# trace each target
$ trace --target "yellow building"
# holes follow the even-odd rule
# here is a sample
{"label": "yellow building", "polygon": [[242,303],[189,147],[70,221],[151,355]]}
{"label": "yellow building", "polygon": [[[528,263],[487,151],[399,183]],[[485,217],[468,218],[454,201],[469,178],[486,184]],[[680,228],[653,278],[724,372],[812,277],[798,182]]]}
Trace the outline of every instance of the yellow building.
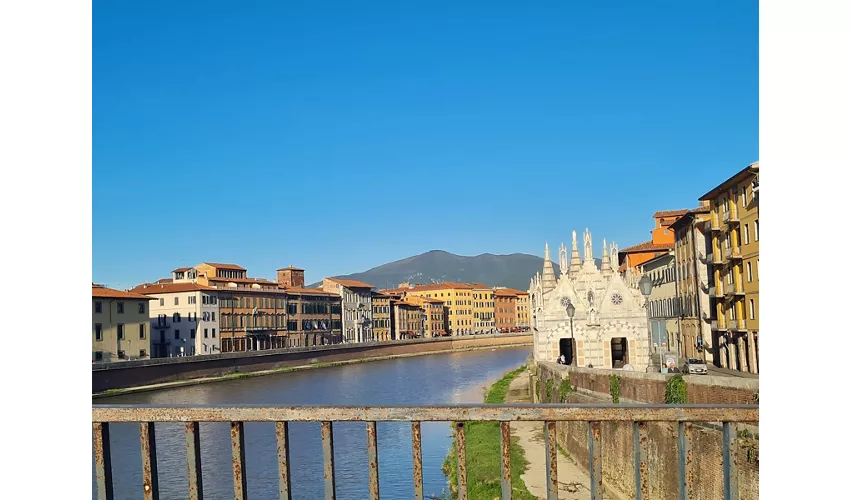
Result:
{"label": "yellow building", "polygon": [[516,315],[515,322],[516,326],[522,330],[526,330],[530,327],[529,304],[530,304],[529,297],[530,297],[529,292],[517,291],[516,296],[517,296],[516,305]]}
{"label": "yellow building", "polygon": [[713,304],[716,319],[712,325],[712,336],[717,345],[716,351],[721,366],[737,370],[758,373],[758,294],[759,232],[758,161],[740,171],[701,197],[700,201],[710,203],[711,260],[714,282]]}
{"label": "yellow building", "polygon": [[407,283],[401,284],[398,289],[388,290],[382,290],[382,293],[397,293],[404,297],[413,297],[417,296],[438,299],[444,301],[448,317],[447,323],[450,335],[464,335],[473,333],[475,329],[474,303],[473,294],[475,286],[471,284],[448,282],[428,285],[411,285]]}
{"label": "yellow building", "polygon": [[142,359],[149,359],[151,342],[149,328],[149,309],[150,301],[155,299],[140,294],[112,289],[92,284],[92,360],[96,362],[107,362],[119,360]]}
{"label": "yellow building", "polygon": [[494,333],[495,329],[495,307],[494,290],[490,287],[477,283],[473,283],[473,303],[474,333]]}
{"label": "yellow building", "polygon": [[390,297],[376,292],[372,292],[372,323],[374,336],[376,341],[386,341],[391,340],[391,325],[390,302]]}

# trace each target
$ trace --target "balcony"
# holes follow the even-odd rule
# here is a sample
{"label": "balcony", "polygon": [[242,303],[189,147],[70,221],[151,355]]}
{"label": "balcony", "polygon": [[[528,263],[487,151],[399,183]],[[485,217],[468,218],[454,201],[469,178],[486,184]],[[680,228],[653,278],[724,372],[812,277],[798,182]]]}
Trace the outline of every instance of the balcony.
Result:
{"label": "balcony", "polygon": [[711,224],[711,230],[717,232],[721,231],[721,225],[717,213],[713,213],[710,220]]}
{"label": "balcony", "polygon": [[710,254],[711,258],[710,262],[714,265],[722,265],[723,263],[723,252],[719,249],[718,249]]}
{"label": "balcony", "polygon": [[724,295],[728,300],[736,296],[744,296],[744,291],[740,284],[737,283],[733,284],[727,284],[724,288]]}
{"label": "balcony", "polygon": [[740,220],[737,213],[737,209],[735,205],[731,205],[729,210],[723,212],[723,222],[726,224],[738,223]]}
{"label": "balcony", "polygon": [[746,331],[746,321],[743,319],[730,319],[729,322],[729,331]]}
{"label": "balcony", "polygon": [[[499,422],[502,464],[500,482],[502,498],[512,498],[511,457],[511,422],[542,421],[545,454],[547,498],[558,498],[559,480],[558,460],[552,459],[558,456],[557,422],[581,422],[586,427],[590,498],[602,498],[603,480],[603,448],[610,445],[602,422],[619,422],[633,429],[633,469],[637,490],[647,492],[650,484],[674,475],[683,495],[703,480],[690,455],[699,451],[695,424],[719,422],[724,443],[720,458],[725,498],[738,498],[738,461],[735,456],[739,425],[760,421],[758,405],[646,405],[642,404],[516,405],[481,405],[361,407],[274,406],[187,407],[115,406],[92,405],[95,490],[97,498],[113,498],[114,477],[126,477],[135,471],[120,468],[121,461],[113,464],[110,434],[112,423],[133,423],[139,426],[138,437],[142,451],[140,487],[144,484],[145,498],[159,498],[159,484],[180,484],[178,467],[157,467],[158,455],[170,456],[177,453],[177,447],[155,439],[157,427],[180,424],[185,434],[185,452],[188,476],[184,498],[202,498],[216,493],[214,482],[202,481],[202,448],[224,445],[232,449],[232,471],[216,470],[220,475],[233,475],[231,494],[236,498],[246,498],[248,488],[248,457],[250,440],[245,439],[245,422],[274,423],[278,459],[261,472],[279,478],[280,498],[292,499],[293,464],[290,458],[290,422],[321,422],[320,438],[325,498],[336,498],[336,485],[346,480],[335,472],[335,460],[341,453],[357,450],[334,449],[334,425],[343,422],[364,422],[369,498],[376,499],[380,497],[378,422],[409,422],[411,430],[412,485],[415,498],[425,498],[422,469],[421,422],[453,422],[457,449],[457,498],[468,498],[468,461],[466,424],[470,422]],[[650,426],[656,422],[670,423],[678,434],[678,468],[664,471],[645,467],[645,460],[657,442],[653,442]],[[229,426],[230,444],[213,438],[223,436],[200,432],[200,424],[216,421]]]}
{"label": "balcony", "polygon": [[715,292],[714,297],[723,297],[724,293],[724,285],[722,282],[718,282],[715,286]]}
{"label": "balcony", "polygon": [[724,254],[724,262],[729,263],[734,261],[738,261],[742,260],[742,255],[740,249],[734,247],[727,250]]}

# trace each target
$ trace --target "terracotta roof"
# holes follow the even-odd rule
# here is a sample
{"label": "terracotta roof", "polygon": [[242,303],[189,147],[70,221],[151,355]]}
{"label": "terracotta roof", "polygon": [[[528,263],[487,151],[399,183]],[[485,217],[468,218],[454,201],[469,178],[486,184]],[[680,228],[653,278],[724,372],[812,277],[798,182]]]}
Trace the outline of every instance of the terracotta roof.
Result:
{"label": "terracotta roof", "polygon": [[618,269],[618,272],[622,273],[622,272],[626,271],[627,268],[625,263],[622,263]]}
{"label": "terracotta roof", "polygon": [[214,277],[208,277],[207,279],[210,281],[223,282],[246,283],[254,283],[270,285],[278,285],[275,282],[263,279],[257,278],[236,278]]}
{"label": "terracotta roof", "polygon": [[188,267],[180,267],[182,268],[178,268],[171,271],[174,272],[185,272],[190,270],[194,268]]}
{"label": "terracotta roof", "polygon": [[99,285],[92,285],[92,298],[115,298],[134,299],[151,300],[149,297],[136,293],[107,288]]}
{"label": "terracotta roof", "polygon": [[510,296],[525,295],[529,293],[520,291],[515,289],[509,288],[505,288],[503,289],[498,289],[494,292],[496,296]]}
{"label": "terracotta roof", "polygon": [[350,288],[374,288],[373,286],[356,280],[351,280],[335,278],[326,278],[334,282]]}
{"label": "terracotta roof", "polygon": [[220,263],[202,262],[202,263],[216,268],[225,269],[239,270],[246,271],[246,269],[240,266],[234,264]]}
{"label": "terracotta roof", "polygon": [[687,209],[679,209],[675,210],[658,211],[653,214],[653,218],[660,218],[677,217],[681,216],[685,214],[690,210]]}
{"label": "terracotta roof", "polygon": [[471,286],[475,289],[485,289],[492,290],[492,287],[479,283],[470,283]]}
{"label": "terracotta roof", "polygon": [[166,283],[144,284],[137,286],[130,291],[140,294],[171,293],[175,293],[191,291],[216,291],[217,289],[189,282],[190,283]]}
{"label": "terracotta roof", "polygon": [[466,289],[471,290],[476,287],[472,284],[466,283],[444,282],[444,283],[421,285],[418,284],[410,288],[402,289],[400,290],[411,291],[431,291],[436,290],[459,289]]}
{"label": "terracotta roof", "polygon": [[290,266],[283,268],[277,269],[277,271],[286,270],[304,271],[304,269],[293,267],[291,264]]}
{"label": "terracotta roof", "polygon": [[246,288],[228,287],[223,287],[212,288],[214,290],[235,294],[240,293],[262,293],[281,294],[285,294],[286,290],[282,288]]}
{"label": "terracotta roof", "polygon": [[170,278],[164,278],[156,281],[157,284],[163,284],[172,283],[174,279]]}
{"label": "terracotta roof", "polygon": [[405,301],[400,301],[396,303],[397,305],[413,307],[417,308],[421,307],[417,304]]}
{"label": "terracotta roof", "polygon": [[701,206],[688,211],[691,213],[699,214],[710,213],[710,210],[711,211],[709,206]]}
{"label": "terracotta roof", "polygon": [[756,161],[736,173],[699,198],[699,201],[710,200],[718,196],[732,185],[737,183],[751,175],[756,175],[759,171],[759,162]]}
{"label": "terracotta roof", "polygon": [[620,254],[627,253],[637,253],[659,251],[664,250],[668,250],[673,248],[673,244],[656,244],[651,241],[647,241],[624,249],[620,249],[619,252]]}
{"label": "terracotta roof", "polygon": [[337,294],[318,289],[313,288],[297,287],[290,287],[282,289],[289,293],[295,295],[319,295],[337,297],[339,296]]}

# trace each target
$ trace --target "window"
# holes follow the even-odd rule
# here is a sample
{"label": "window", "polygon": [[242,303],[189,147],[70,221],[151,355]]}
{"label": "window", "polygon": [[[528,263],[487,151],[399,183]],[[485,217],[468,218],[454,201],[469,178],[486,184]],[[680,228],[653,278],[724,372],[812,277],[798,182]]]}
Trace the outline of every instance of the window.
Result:
{"label": "window", "polygon": [[174,333],[174,339],[177,340],[180,338],[179,330],[175,330]]}
{"label": "window", "polygon": [[746,186],[741,188],[740,194],[740,198],[742,206],[745,207],[747,206],[747,197]]}
{"label": "window", "polygon": [[139,353],[139,357],[143,358],[147,356],[146,350],[144,349],[140,349]]}
{"label": "window", "polygon": [[173,322],[179,322],[181,321],[180,314],[178,313],[174,313],[173,316]]}
{"label": "window", "polygon": [[139,303],[138,306],[138,311],[140,314],[144,314],[145,312],[145,304],[143,303]]}
{"label": "window", "polygon": [[102,302],[98,301],[96,302],[95,303],[95,313],[102,313]]}
{"label": "window", "polygon": [[754,299],[749,299],[749,319],[754,320],[755,318],[755,312]]}
{"label": "window", "polygon": [[729,248],[731,247],[731,233],[726,233],[725,239],[724,242],[724,247],[728,249]]}
{"label": "window", "polygon": [[117,313],[119,314],[123,314],[124,312],[124,303],[122,302],[118,302],[117,305]]}
{"label": "window", "polygon": [[165,331],[163,330],[164,331],[160,331],[160,343],[165,343]]}
{"label": "window", "polygon": [[188,303],[191,305],[196,304],[196,296],[189,296],[188,299]]}
{"label": "window", "polygon": [[103,341],[102,324],[98,323],[97,323],[95,325],[95,340],[98,341]]}
{"label": "window", "polygon": [[96,361],[100,361],[103,359],[103,355],[102,351],[97,351],[93,354],[95,354],[95,359]]}
{"label": "window", "polygon": [[204,330],[204,338],[208,338],[208,330],[206,327]]}
{"label": "window", "polygon": [[750,225],[746,224],[744,226],[744,241],[745,245],[750,243],[749,226]]}
{"label": "window", "polygon": [[746,265],[747,269],[747,278],[748,282],[752,282],[753,280],[752,267],[752,263],[748,261]]}
{"label": "window", "polygon": [[216,338],[216,329],[214,328],[211,329],[211,334],[212,338]]}
{"label": "window", "polygon": [[196,330],[194,329],[190,329],[190,338],[194,339],[196,336]]}
{"label": "window", "polygon": [[118,324],[117,326],[117,330],[118,340],[124,340],[124,325],[122,324]]}
{"label": "window", "polygon": [[160,298],[159,300],[159,304],[161,307],[164,306],[164,298]]}
{"label": "window", "polygon": [[756,219],[754,224],[755,232],[755,241],[759,241],[759,221],[760,220]]}
{"label": "window", "polygon": [[145,339],[145,324],[143,323],[139,325],[139,339]]}

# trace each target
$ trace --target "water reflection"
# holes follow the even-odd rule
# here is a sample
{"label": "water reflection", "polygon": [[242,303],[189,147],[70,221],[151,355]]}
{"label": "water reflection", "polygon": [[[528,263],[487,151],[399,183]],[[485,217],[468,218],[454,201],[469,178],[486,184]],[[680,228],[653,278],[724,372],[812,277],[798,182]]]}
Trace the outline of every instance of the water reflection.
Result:
{"label": "water reflection", "polygon": [[[406,358],[228,381],[97,400],[97,404],[181,404],[204,405],[246,404],[293,405],[424,405],[482,402],[484,386],[524,362],[529,353],[528,348],[511,348],[492,351],[474,351]],[[378,422],[379,471],[382,499],[406,499],[413,498],[411,432],[410,423]],[[337,497],[341,499],[368,499],[368,467],[365,424],[353,422],[334,423],[334,435]],[[320,423],[294,423],[289,425],[292,496],[298,499],[323,498],[323,466]],[[253,498],[274,498],[278,491],[277,455],[274,423],[245,423],[246,475],[248,490]],[[200,428],[205,499],[233,498],[233,486],[229,423],[202,423]],[[184,424],[156,424],[157,459],[161,499],[184,499],[188,488]],[[111,437],[115,499],[142,498],[141,457],[138,424],[112,424]],[[446,488],[446,480],[441,470],[442,462],[451,444],[449,425],[443,422],[422,423],[422,449],[425,492],[438,495]]]}

